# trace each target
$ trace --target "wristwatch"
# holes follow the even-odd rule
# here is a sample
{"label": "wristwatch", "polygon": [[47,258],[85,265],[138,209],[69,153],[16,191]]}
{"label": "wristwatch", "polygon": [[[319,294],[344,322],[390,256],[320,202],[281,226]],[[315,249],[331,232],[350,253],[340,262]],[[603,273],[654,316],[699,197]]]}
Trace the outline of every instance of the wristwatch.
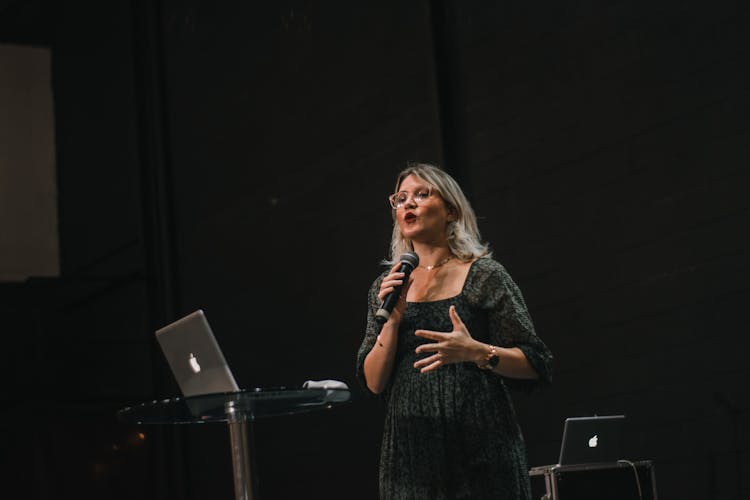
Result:
{"label": "wristwatch", "polygon": [[499,357],[497,353],[497,347],[490,345],[489,350],[484,359],[480,362],[476,363],[479,368],[485,370],[493,370],[498,365],[499,361]]}

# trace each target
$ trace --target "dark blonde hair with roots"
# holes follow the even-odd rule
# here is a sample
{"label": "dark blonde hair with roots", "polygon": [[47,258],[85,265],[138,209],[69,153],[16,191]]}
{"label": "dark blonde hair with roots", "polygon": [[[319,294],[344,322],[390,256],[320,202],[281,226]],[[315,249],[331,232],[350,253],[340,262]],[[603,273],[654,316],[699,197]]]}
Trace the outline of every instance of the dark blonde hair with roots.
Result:
{"label": "dark blonde hair with roots", "polygon": [[[449,222],[447,228],[448,245],[452,253],[461,260],[468,261],[477,258],[491,255],[488,245],[482,243],[475,214],[468,200],[458,184],[449,174],[435,166],[423,163],[410,163],[398,175],[394,192],[398,190],[403,180],[409,175],[413,175],[432,187],[432,192],[440,195],[448,206],[456,215],[456,220]],[[394,209],[392,213],[394,222],[389,257],[383,264],[393,265],[404,252],[413,251],[413,246],[411,241],[404,238],[399,228]]]}

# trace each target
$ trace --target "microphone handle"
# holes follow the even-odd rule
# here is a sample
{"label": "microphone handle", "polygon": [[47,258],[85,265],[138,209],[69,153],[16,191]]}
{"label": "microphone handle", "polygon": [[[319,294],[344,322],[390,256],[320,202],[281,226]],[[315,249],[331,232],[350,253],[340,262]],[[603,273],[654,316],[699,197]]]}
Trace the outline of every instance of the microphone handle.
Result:
{"label": "microphone handle", "polygon": [[[393,309],[400,297],[403,286],[404,284],[394,287],[394,291],[389,294],[384,298],[383,303],[380,308],[375,314],[375,318],[378,323],[382,325],[387,322]],[[407,283],[411,272],[413,268],[408,262],[403,262],[399,271],[404,273],[403,284]]]}

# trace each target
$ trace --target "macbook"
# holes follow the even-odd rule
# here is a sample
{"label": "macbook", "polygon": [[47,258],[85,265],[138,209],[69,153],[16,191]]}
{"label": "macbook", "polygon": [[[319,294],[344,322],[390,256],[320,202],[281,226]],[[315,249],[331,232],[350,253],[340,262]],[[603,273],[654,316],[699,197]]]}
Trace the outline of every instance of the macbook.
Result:
{"label": "macbook", "polygon": [[575,417],[567,418],[564,425],[559,461],[559,465],[581,464],[615,462],[622,458],[621,453],[625,415],[609,415],[605,416]]}
{"label": "macbook", "polygon": [[240,390],[216,340],[203,311],[198,310],[156,331],[156,337],[174,375],[182,394],[186,397],[225,392],[236,392]]}

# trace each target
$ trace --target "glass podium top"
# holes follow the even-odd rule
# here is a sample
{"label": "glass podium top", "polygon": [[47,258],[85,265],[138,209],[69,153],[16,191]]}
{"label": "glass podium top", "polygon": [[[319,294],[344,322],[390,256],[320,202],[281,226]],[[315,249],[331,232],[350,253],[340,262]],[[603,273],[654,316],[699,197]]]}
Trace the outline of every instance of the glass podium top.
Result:
{"label": "glass podium top", "polygon": [[351,395],[349,389],[292,388],[278,387],[280,388],[257,388],[235,392],[210,394],[188,397],[178,397],[141,403],[135,406],[125,407],[118,411],[117,416],[123,422],[141,424],[185,424],[215,422],[227,422],[230,410],[248,420],[266,417],[286,415],[327,409],[349,402]]}

